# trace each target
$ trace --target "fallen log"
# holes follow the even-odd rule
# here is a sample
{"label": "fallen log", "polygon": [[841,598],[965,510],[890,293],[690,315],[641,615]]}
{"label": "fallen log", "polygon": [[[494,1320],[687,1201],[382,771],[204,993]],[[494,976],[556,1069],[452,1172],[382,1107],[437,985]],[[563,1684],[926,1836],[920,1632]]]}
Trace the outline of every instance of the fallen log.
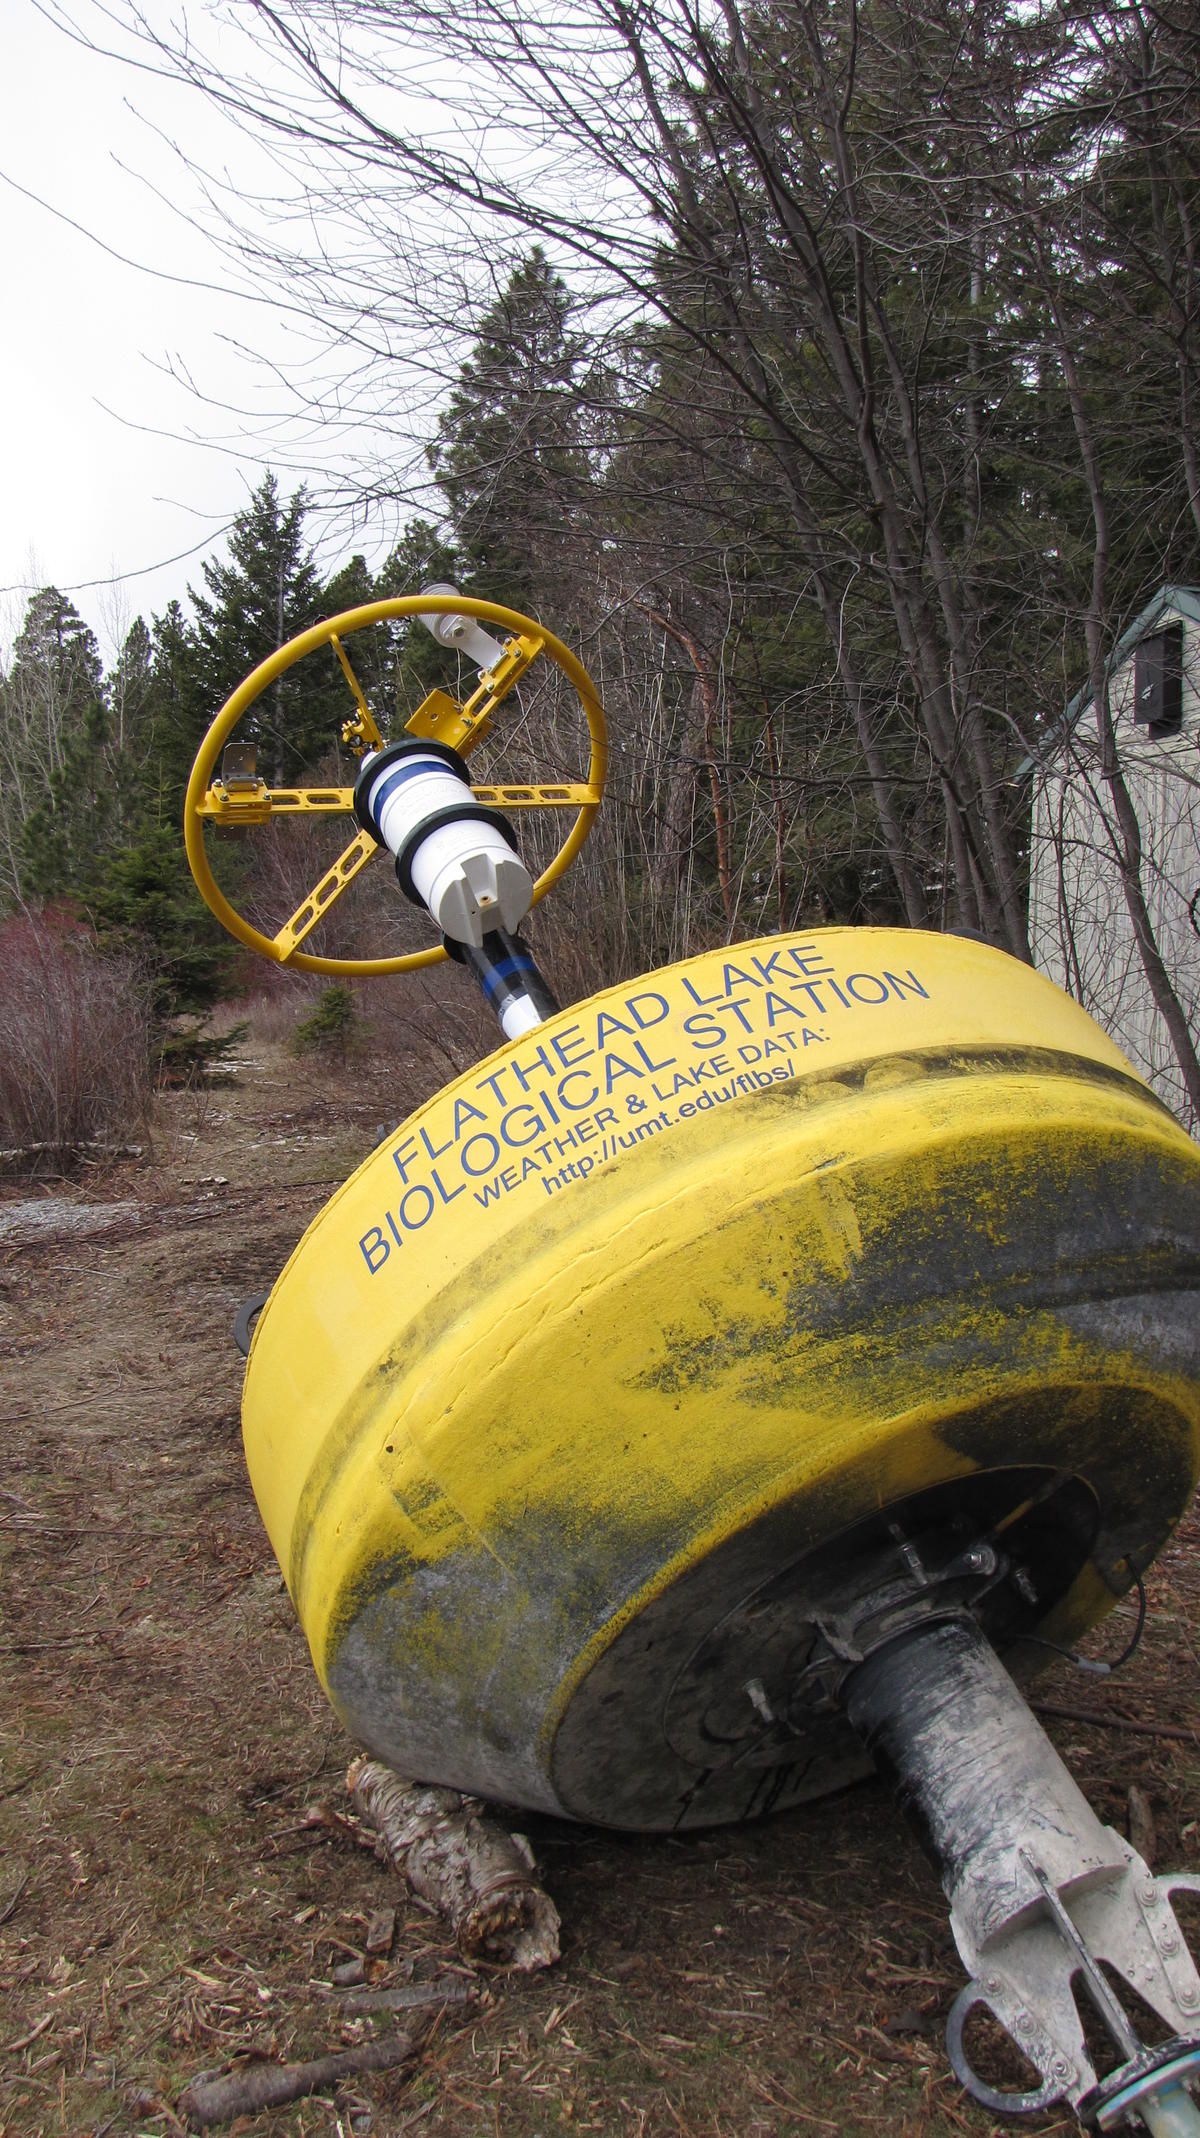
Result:
{"label": "fallen log", "polygon": [[511,1834],[486,1814],[480,1801],[452,1790],[407,1782],[379,1761],[357,1759],[347,1773],[347,1786],[357,1811],[378,1833],[388,1861],[415,1895],[447,1919],[466,1960],[526,1972],[550,1966],[560,1957],[558,1910],[533,1877],[533,1855],[523,1836]]}
{"label": "fallen log", "polygon": [[177,2102],[178,2114],[191,2129],[199,2131],[297,2100],[338,2085],[343,2079],[366,2072],[391,2069],[409,2059],[421,2045],[434,2021],[426,2017],[403,2031],[304,2063],[281,2065],[261,2060],[230,2073],[204,2072],[192,2080]]}

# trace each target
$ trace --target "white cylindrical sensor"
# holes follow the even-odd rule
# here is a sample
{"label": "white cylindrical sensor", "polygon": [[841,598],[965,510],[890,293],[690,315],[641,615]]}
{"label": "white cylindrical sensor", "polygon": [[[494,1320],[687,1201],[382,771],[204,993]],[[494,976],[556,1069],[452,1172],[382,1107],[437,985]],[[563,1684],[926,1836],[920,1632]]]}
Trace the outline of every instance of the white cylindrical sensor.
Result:
{"label": "white cylindrical sensor", "polygon": [[411,852],[408,865],[415,889],[444,934],[479,948],[484,934],[500,925],[515,930],[529,909],[533,886],[529,874],[505,838],[495,829],[479,821],[444,823],[424,836]]}
{"label": "white cylindrical sensor", "polygon": [[469,786],[443,758],[414,749],[398,761],[387,762],[368,786],[367,807],[378,837],[394,855],[398,856],[417,830],[435,814],[461,809],[474,800]]}
{"label": "white cylindrical sensor", "polygon": [[530,906],[534,884],[514,849],[506,822],[498,812],[475,801],[462,759],[443,745],[412,740],[391,745],[365,759],[355,791],[356,815],[396,857],[398,879],[408,895],[426,908],[446,936],[478,948],[485,933],[499,926],[515,930]]}

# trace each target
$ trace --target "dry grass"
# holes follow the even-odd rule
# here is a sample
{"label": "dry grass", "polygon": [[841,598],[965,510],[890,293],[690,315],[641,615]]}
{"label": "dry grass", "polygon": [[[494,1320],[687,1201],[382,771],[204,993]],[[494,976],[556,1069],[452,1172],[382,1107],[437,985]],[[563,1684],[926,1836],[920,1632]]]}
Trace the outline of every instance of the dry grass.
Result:
{"label": "dry grass", "polygon": [[[418,1097],[386,1062],[340,1078],[296,1065],[254,1036],[235,1082],[212,1095],[202,1120],[186,1092],[162,1100],[151,1162],[106,1184],[117,1221],[89,1206],[90,1238],[0,1247],[0,1352],[8,1426],[0,1510],[0,1915],[0,2131],[8,2138],[175,2130],[171,2107],[193,2074],[245,2051],[306,2058],[360,2037],[382,2022],[348,2014],[333,1989],[332,1967],[364,1949],[369,1918],[398,1895],[369,1857],[302,1824],[306,1805],[339,1792],[351,1750],[325,1705],[247,1489],[237,1423],[241,1365],[228,1336],[237,1301],[270,1282],[301,1229],[375,1135]],[[941,2026],[960,1979],[938,1889],[879,1786],[774,1822],[671,1842],[536,1823],[532,1836],[565,1928],[562,1966],[528,1983],[493,1981],[468,2017],[451,2011],[412,2075],[392,2072],[253,2121],[254,2132],[534,2138],[581,2130],[638,2138],[745,2138],[796,2133],[986,2138],[991,2122],[966,2103],[946,2073]],[[1152,1579],[1152,1620],[1142,1659],[1111,1687],[1060,1674],[1047,1696],[1102,1714],[1200,1728],[1193,1528]],[[1194,1745],[1059,1722],[1052,1727],[1101,1813],[1120,1824],[1131,1782],[1153,1798],[1164,1864],[1197,1860]],[[458,1964],[435,1922],[403,1907],[391,1956],[368,1964],[377,1982],[428,1978]]]}

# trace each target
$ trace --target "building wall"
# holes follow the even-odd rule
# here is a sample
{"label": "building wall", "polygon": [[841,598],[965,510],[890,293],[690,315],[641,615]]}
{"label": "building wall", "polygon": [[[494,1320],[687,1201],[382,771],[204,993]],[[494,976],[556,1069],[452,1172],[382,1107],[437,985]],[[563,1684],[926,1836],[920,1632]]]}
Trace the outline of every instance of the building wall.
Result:
{"label": "building wall", "polygon": [[[1193,1134],[1200,1132],[1165,1025],[1153,1002],[1135,942],[1114,851],[1112,806],[1101,779],[1094,710],[1089,704],[1056,754],[1034,769],[1029,933],[1036,966],[1083,1003]],[[1150,628],[1155,631],[1178,619],[1183,622],[1183,722],[1180,734],[1155,741],[1133,722],[1134,658],[1131,650],[1112,679],[1111,698],[1120,760],[1140,824],[1143,844],[1142,881],[1161,954],[1200,1046],[1200,619],[1168,607]]]}

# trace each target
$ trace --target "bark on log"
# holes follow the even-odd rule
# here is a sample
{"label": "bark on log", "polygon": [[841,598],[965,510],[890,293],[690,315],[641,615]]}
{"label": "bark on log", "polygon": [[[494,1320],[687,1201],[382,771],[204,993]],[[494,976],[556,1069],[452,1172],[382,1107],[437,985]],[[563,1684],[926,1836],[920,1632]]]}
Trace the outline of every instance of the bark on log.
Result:
{"label": "bark on log", "polygon": [[532,1855],[522,1837],[510,1834],[487,1817],[479,1800],[448,1789],[407,1782],[380,1762],[359,1758],[348,1771],[346,1784],[358,1813],[378,1831],[388,1860],[417,1898],[432,1906],[450,1923],[464,1958],[524,1972],[551,1966],[559,1958],[559,1917],[553,1904],[532,1876]]}
{"label": "bark on log", "polygon": [[200,2073],[187,2087],[177,2103],[178,2116],[193,2130],[201,2130],[293,2101],[334,2086],[346,2077],[393,2068],[413,2055],[430,2030],[432,2019],[424,2019],[401,2032],[305,2063],[287,2065],[259,2062],[228,2074]]}

